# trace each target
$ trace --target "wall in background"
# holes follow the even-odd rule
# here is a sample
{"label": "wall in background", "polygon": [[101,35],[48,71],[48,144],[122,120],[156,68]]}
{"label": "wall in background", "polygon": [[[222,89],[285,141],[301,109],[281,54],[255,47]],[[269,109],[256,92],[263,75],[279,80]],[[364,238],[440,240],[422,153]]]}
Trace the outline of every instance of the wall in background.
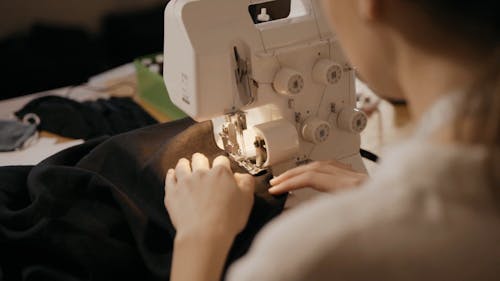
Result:
{"label": "wall in background", "polygon": [[164,8],[168,0],[0,0],[0,75],[2,83],[0,83],[0,100],[8,98],[85,82],[92,76],[119,65],[130,62],[136,58],[144,55],[161,52],[163,48]]}
{"label": "wall in background", "polygon": [[150,7],[167,2],[164,0],[0,0],[0,38],[7,36],[13,33],[27,30],[34,22],[42,22],[54,24],[73,25],[83,26],[90,31],[97,32],[101,19],[103,15],[115,12],[126,12],[138,9]]}

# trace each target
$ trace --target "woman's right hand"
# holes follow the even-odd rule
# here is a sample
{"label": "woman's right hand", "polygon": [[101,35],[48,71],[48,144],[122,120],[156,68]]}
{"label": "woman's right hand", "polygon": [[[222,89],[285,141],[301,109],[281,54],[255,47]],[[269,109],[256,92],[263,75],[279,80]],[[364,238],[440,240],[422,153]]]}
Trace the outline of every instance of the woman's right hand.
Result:
{"label": "woman's right hand", "polygon": [[270,193],[275,195],[285,193],[294,190],[304,188],[312,188],[319,191],[331,193],[340,190],[356,187],[360,185],[369,178],[367,174],[354,171],[351,167],[336,161],[322,161],[320,162],[314,162],[294,168],[271,180],[270,182],[272,186],[269,190]]}
{"label": "woman's right hand", "polygon": [[208,158],[203,154],[195,153],[190,161],[184,158],[180,160],[175,168],[168,171],[165,183],[165,205],[177,233],[191,235],[223,234],[232,240],[246,226],[254,201],[254,178],[247,174],[233,174],[227,157],[220,156],[215,159],[211,168]]}

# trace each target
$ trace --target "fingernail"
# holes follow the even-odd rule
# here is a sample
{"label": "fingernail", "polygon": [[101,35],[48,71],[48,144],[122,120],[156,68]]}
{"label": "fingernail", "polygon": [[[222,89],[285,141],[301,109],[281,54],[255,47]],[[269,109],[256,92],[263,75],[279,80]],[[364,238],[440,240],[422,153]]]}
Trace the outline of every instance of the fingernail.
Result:
{"label": "fingernail", "polygon": [[270,180],[270,184],[273,185],[277,182],[278,177],[276,177]]}

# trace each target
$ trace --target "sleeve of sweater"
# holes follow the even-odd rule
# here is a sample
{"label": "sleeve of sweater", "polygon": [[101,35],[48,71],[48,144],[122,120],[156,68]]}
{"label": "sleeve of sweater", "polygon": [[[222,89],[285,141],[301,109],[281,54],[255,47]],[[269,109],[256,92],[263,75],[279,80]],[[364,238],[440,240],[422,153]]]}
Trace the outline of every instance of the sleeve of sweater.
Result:
{"label": "sleeve of sweater", "polygon": [[[370,279],[385,280],[472,280],[483,279],[485,272],[498,273],[498,252],[495,248],[500,230],[488,218],[497,219],[497,208],[492,207],[489,190],[484,180],[483,169],[484,149],[448,147],[408,143],[393,148],[386,154],[379,170],[367,184],[359,189],[323,197],[286,212],[272,222],[259,233],[248,254],[233,265],[227,275],[229,281],[326,280],[366,280]],[[485,261],[496,262],[496,267]],[[471,263],[474,259],[481,262]]]}
{"label": "sleeve of sweater", "polygon": [[[308,203],[296,209],[286,212],[263,230],[256,239],[248,254],[233,265],[230,269],[226,280],[233,281],[247,281],[251,280],[270,281],[285,280],[289,281],[302,280],[335,280],[333,277],[336,270],[340,272],[350,271],[357,264],[353,262],[335,262],[343,257],[335,255],[336,250],[341,248],[342,252],[349,251],[349,244],[357,242],[348,238],[352,235],[361,232],[368,227],[388,218],[387,216],[373,210],[384,204],[387,197],[381,196],[381,192],[367,187],[361,190],[346,192],[332,196],[326,196]],[[324,259],[328,259],[328,265],[324,266]],[[393,215],[388,212],[389,217]]]}

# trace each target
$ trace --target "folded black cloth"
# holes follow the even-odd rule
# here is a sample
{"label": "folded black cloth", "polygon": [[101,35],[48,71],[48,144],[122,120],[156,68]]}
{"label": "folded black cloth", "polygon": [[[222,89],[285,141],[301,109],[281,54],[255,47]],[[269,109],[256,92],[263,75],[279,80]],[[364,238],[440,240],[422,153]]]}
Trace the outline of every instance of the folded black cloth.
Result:
{"label": "folded black cloth", "polygon": [[[92,140],[54,155],[36,166],[0,168],[0,276],[5,280],[168,280],[175,232],[164,206],[164,179],[166,171],[174,166],[180,157],[190,157],[195,152],[202,152],[212,159],[224,153],[215,145],[211,122],[194,124],[189,118],[178,121],[148,127],[110,138],[106,137]],[[234,242],[228,260],[227,265],[239,258],[247,251],[256,233],[270,220],[282,211],[285,197],[273,197],[267,192],[269,175],[256,176],[257,183],[254,206],[247,226]],[[234,171],[242,170],[232,163]]]}
{"label": "folded black cloth", "polygon": [[146,112],[130,98],[120,98],[100,99],[96,101],[88,101],[81,103],[67,98],[56,96],[46,96],[31,101],[14,114],[21,120],[28,114],[33,113],[40,117],[41,122],[38,129],[56,134],[62,136],[70,138],[86,140],[106,135],[114,135],[118,134],[157,123],[157,121]]}

